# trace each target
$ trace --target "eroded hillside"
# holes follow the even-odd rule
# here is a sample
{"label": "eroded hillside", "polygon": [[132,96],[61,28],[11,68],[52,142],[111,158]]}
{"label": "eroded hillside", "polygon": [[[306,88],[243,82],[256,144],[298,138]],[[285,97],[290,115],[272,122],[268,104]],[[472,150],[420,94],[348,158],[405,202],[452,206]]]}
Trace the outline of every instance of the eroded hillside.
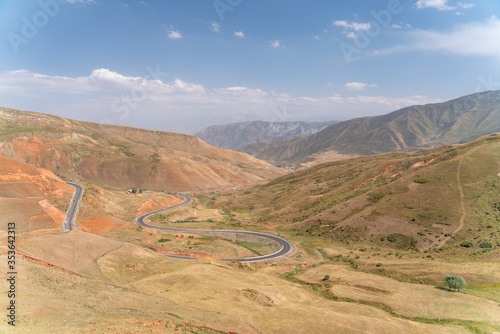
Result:
{"label": "eroded hillside", "polygon": [[219,189],[236,185],[263,181],[279,176],[282,172],[271,165],[246,154],[216,148],[205,143],[196,137],[187,135],[77,121],[49,115],[1,108],[0,113],[0,155],[12,158],[25,163],[45,168],[66,179],[86,180],[102,186],[126,188],[140,188],[170,191]]}

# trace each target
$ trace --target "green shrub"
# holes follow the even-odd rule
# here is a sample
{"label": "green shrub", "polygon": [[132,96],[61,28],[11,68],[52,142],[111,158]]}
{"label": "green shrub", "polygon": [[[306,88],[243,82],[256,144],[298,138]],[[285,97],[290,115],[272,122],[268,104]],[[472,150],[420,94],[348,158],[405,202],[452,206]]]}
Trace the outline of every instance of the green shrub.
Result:
{"label": "green shrub", "polygon": [[407,236],[399,233],[394,233],[387,236],[387,240],[392,243],[395,243],[395,247],[399,249],[408,249],[413,248],[417,245],[417,241],[412,237]]}
{"label": "green shrub", "polygon": [[429,180],[425,178],[419,178],[414,180],[415,183],[424,184],[428,182],[429,182]]}
{"label": "green shrub", "polygon": [[382,263],[378,263],[377,262],[376,267],[381,267],[384,265]]}
{"label": "green shrub", "polygon": [[461,291],[459,290],[466,287],[466,283],[464,279],[462,277],[458,276],[451,275],[447,275],[444,280],[444,284],[450,288],[448,289],[450,289]]}
{"label": "green shrub", "polygon": [[484,242],[480,244],[479,247],[482,248],[491,248],[493,247],[491,243],[489,242]]}
{"label": "green shrub", "polygon": [[374,203],[377,202],[385,196],[385,194],[378,192],[374,193],[371,193],[369,198],[368,200]]}
{"label": "green shrub", "polygon": [[171,241],[171,239],[161,238],[163,239],[160,239],[157,241],[161,243]]}
{"label": "green shrub", "polygon": [[473,244],[472,243],[468,241],[465,241],[461,243],[460,246],[462,247],[469,248],[473,246]]}
{"label": "green shrub", "polygon": [[329,275],[325,275],[323,279],[321,280],[326,281],[330,279],[330,276]]}

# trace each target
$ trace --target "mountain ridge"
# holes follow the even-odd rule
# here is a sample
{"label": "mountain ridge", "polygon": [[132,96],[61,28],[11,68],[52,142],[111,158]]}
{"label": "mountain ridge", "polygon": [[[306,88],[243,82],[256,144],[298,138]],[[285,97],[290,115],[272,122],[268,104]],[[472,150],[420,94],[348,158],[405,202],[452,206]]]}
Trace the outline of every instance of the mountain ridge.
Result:
{"label": "mountain ridge", "polygon": [[286,141],[272,143],[267,145],[253,155],[259,158],[277,164],[308,161],[309,156],[329,151],[334,151],[341,154],[362,155],[370,155],[400,151],[411,151],[430,148],[445,145],[464,143],[484,135],[500,131],[500,91],[486,91],[465,96],[441,103],[412,106],[400,109],[386,115],[359,118],[334,124],[315,134],[302,138],[296,138]]}
{"label": "mountain ridge", "polygon": [[305,122],[301,121],[291,122],[275,122],[253,121],[241,122],[209,126],[203,129],[196,134],[199,138],[212,145],[217,147],[236,150],[250,154],[256,150],[255,146],[259,147],[259,145],[294,137],[313,134],[336,122],[337,121],[321,122]]}

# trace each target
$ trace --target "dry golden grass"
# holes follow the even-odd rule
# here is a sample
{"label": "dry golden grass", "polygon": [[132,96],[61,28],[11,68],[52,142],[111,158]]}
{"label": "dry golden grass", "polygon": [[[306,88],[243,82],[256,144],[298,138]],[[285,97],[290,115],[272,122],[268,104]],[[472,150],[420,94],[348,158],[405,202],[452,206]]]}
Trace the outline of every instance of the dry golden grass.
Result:
{"label": "dry golden grass", "polygon": [[[427,285],[403,283],[393,279],[351,269],[344,264],[340,265],[327,264],[309,270],[294,277],[312,284],[324,283],[330,286],[330,291],[337,297],[341,299],[348,299],[381,306],[390,309],[400,315],[411,318],[418,317],[432,319],[451,319],[477,321],[486,321],[500,326],[500,308],[497,302],[492,301],[462,293],[453,292]],[[322,281],[325,275],[330,275],[329,281]]]}

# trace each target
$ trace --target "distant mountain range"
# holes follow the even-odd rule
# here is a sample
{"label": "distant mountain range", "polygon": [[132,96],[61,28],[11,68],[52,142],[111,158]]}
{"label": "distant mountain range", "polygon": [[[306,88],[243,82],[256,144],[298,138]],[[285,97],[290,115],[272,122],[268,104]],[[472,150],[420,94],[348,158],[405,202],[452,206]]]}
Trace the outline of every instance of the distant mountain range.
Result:
{"label": "distant mountain range", "polygon": [[358,118],[334,124],[312,135],[267,144],[251,154],[259,158],[277,165],[302,162],[312,160],[319,155],[334,152],[341,154],[356,155],[372,155],[381,153],[401,151],[412,151],[441,146],[468,142],[482,136],[500,131],[500,91],[487,91],[458,98],[447,102],[407,107],[382,116]]}
{"label": "distant mountain range", "polygon": [[282,171],[265,162],[243,153],[220,149],[207,144],[195,136],[127,127],[78,121],[45,114],[10,109],[0,108],[0,156],[12,158],[20,162],[47,169],[67,180],[85,180],[104,187],[116,187],[127,189],[132,187],[148,189],[170,191],[219,189],[246,183],[264,181],[281,175]]}
{"label": "distant mountain range", "polygon": [[251,154],[255,152],[264,144],[300,136],[313,134],[337,122],[334,121],[326,122],[274,122],[253,121],[249,122],[242,122],[219,125],[214,125],[204,128],[195,135],[204,141],[212,145],[220,148],[237,150],[243,152]]}

